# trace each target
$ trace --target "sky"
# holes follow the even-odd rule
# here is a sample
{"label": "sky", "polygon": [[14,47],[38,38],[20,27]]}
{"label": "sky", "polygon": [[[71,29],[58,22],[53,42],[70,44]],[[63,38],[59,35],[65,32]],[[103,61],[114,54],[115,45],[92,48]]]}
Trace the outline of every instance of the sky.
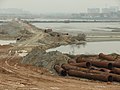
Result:
{"label": "sky", "polygon": [[98,8],[114,6],[118,6],[119,5],[120,7],[120,0],[0,0],[0,8],[17,8],[29,11],[33,13],[73,13],[86,12],[87,8]]}

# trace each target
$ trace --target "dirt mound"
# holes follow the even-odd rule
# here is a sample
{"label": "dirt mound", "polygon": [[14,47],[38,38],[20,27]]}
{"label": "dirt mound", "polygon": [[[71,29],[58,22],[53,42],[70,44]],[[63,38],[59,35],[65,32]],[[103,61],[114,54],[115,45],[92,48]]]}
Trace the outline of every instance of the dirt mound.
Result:
{"label": "dirt mound", "polygon": [[44,38],[40,39],[38,39],[39,44],[40,43],[47,44],[61,44],[59,45],[68,44],[77,44],[82,42],[80,41],[85,41],[85,35],[84,34],[80,34],[77,36],[67,35],[63,33],[53,32],[52,31],[49,33],[44,34]]}
{"label": "dirt mound", "polygon": [[0,33],[1,39],[3,36],[3,38],[7,37],[6,38],[8,37],[14,39],[18,38],[19,37],[30,37],[33,33],[29,30],[31,27],[26,26],[27,24],[21,21],[22,22],[18,21],[20,22],[16,21],[12,21],[10,22],[9,22],[5,24],[0,25]]}
{"label": "dirt mound", "polygon": [[11,22],[4,24],[0,26],[0,38],[3,39],[16,39],[17,41],[17,45],[22,47],[27,46],[40,46],[44,45],[46,49],[62,45],[73,44],[77,44],[84,43],[81,41],[85,41],[85,35],[83,34],[79,34],[78,36],[74,36],[70,35],[67,33],[62,33],[51,31],[53,30],[47,31],[43,29],[40,29],[33,25],[28,22],[21,20],[12,20]]}
{"label": "dirt mound", "polygon": [[54,72],[54,65],[59,63],[60,64],[67,63],[67,60],[70,58],[68,56],[64,55],[61,53],[57,51],[49,52],[42,51],[37,47],[31,51],[27,56],[25,56],[22,62],[22,63],[34,65],[40,67],[44,67],[48,69],[49,70]]}

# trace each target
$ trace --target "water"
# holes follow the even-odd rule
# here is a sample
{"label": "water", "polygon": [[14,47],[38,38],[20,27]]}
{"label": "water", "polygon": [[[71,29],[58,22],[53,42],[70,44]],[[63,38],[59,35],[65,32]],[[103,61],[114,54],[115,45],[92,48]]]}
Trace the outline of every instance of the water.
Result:
{"label": "water", "polygon": [[0,40],[0,45],[7,45],[11,43],[16,43],[16,40]]}
{"label": "water", "polygon": [[52,51],[57,51],[55,50],[62,52],[63,53],[74,54],[72,55],[81,54],[89,54],[87,55],[92,54],[98,54],[102,52],[107,54],[116,53],[120,54],[120,41],[108,41],[106,42],[89,42],[85,45],[74,45],[76,44],[72,45],[67,45],[65,46],[63,45],[59,47],[47,50],[47,52]]}
{"label": "water", "polygon": [[107,23],[34,23],[32,24],[38,27],[43,29],[46,28],[52,28],[54,32],[55,31],[56,31],[60,32],[58,31],[65,32],[70,31],[68,32],[72,31],[70,32],[77,32],[75,31],[79,32],[77,31],[82,32],[90,32],[94,30],[95,31],[110,31],[115,29],[116,28],[120,28],[120,23],[116,22],[112,23],[113,22],[109,23],[111,22]]}
{"label": "water", "polygon": [[[51,28],[54,30],[52,31],[63,32],[69,32],[73,34],[75,33],[75,34],[80,32],[81,34],[81,32],[89,33],[93,32],[91,33],[98,33],[95,35],[107,35],[108,33],[108,36],[112,35],[113,35],[115,34],[109,31],[115,30],[117,30],[115,29],[120,30],[120,23],[116,22],[112,23],[113,22],[109,23],[111,22],[107,23],[34,23],[32,24],[40,28]],[[85,45],[73,45],[61,46],[57,48],[46,50],[49,51],[55,51],[57,50],[64,53],[75,54],[99,54],[101,52],[109,54],[112,53],[120,53],[120,42],[118,41],[110,41],[108,42],[89,42]],[[102,34],[100,33],[101,31],[102,33]],[[110,32],[110,35],[109,34]],[[119,36],[119,33],[118,34]]]}

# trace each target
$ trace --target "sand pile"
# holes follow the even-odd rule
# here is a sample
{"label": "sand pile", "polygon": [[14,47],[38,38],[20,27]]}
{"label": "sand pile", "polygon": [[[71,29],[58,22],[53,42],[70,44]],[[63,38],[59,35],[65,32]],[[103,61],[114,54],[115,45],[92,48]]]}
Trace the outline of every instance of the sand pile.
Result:
{"label": "sand pile", "polygon": [[0,25],[0,34],[1,38],[15,39],[20,38],[18,37],[22,37],[26,38],[32,36],[32,34],[34,33],[30,32],[29,28],[27,28],[27,26],[23,25],[27,23],[25,23],[16,21],[12,21],[10,22],[9,22],[5,24]]}
{"label": "sand pile", "polygon": [[35,48],[26,56],[24,58],[22,61],[23,62],[21,63],[34,65],[40,67],[44,67],[48,69],[49,70],[54,72],[54,65],[59,63],[60,64],[67,63],[67,62],[69,58],[68,56],[64,55],[60,52],[56,51],[50,52],[43,51],[37,47]]}

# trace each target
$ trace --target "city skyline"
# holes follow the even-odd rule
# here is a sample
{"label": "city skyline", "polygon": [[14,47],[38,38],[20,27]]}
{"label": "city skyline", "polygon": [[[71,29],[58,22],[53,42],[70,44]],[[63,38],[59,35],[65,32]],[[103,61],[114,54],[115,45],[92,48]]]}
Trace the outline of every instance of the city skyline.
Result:
{"label": "city skyline", "polygon": [[68,0],[70,1],[66,0],[51,0],[53,1],[47,0],[41,0],[37,1],[33,0],[23,0],[25,1],[17,0],[0,0],[0,9],[5,8],[15,8],[22,9],[26,11],[28,11],[34,13],[38,13],[36,14],[41,13],[74,13],[87,12],[87,8],[105,8],[113,6],[119,6],[119,0],[89,0],[91,1],[85,0]]}

